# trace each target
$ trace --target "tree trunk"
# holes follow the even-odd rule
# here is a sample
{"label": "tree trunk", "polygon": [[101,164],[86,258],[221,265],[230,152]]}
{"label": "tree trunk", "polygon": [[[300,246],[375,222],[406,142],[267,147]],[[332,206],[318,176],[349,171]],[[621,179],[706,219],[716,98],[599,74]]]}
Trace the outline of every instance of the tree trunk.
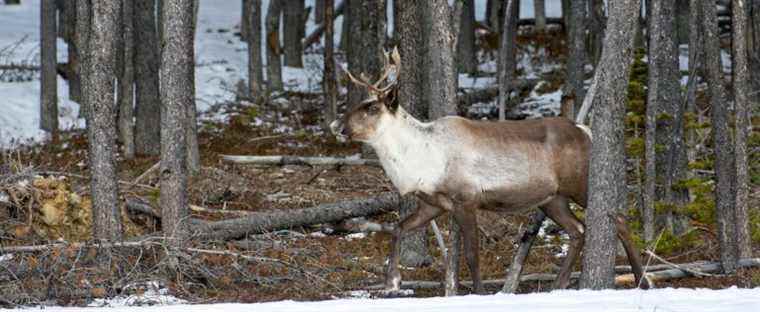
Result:
{"label": "tree trunk", "polygon": [[709,101],[711,107],[712,135],[715,154],[715,163],[714,163],[716,183],[714,195],[716,203],[716,218],[718,225],[718,235],[720,246],[721,262],[726,273],[734,272],[738,255],[736,246],[735,231],[734,187],[731,182],[735,179],[733,146],[728,127],[728,105],[724,92],[725,88],[724,77],[721,63],[719,35],[716,6],[702,3],[704,27],[705,33],[706,75],[708,87]]}
{"label": "tree trunk", "polygon": [[[399,49],[402,61],[401,68],[398,78],[398,97],[401,106],[408,111],[416,118],[426,120],[428,116],[428,108],[422,98],[420,91],[423,87],[422,70],[422,61],[424,50],[422,31],[420,31],[422,11],[422,4],[414,1],[395,1],[393,5],[397,5],[396,26],[399,42]],[[402,238],[401,247],[400,263],[405,266],[432,263],[432,258],[429,253],[425,228],[408,233]],[[399,214],[402,219],[417,210],[417,202],[412,198],[405,198],[399,208]]]}
{"label": "tree trunk", "polygon": [[350,8],[351,0],[343,0],[345,4],[345,13],[343,14],[343,18],[341,27],[341,31],[339,44],[339,48],[345,53],[350,49],[349,46],[350,45],[349,40],[349,30],[351,26],[351,12]]}
{"label": "tree trunk", "polygon": [[516,69],[516,54],[517,20],[519,16],[518,0],[510,0],[506,2],[504,24],[501,37],[499,51],[499,57],[497,65],[499,75],[498,79],[499,89],[498,103],[499,107],[499,120],[505,120],[507,111],[512,107],[507,107],[512,89],[511,81],[513,81]]}
{"label": "tree trunk", "polygon": [[[191,81],[193,87],[189,90],[193,91],[191,103],[185,107],[187,116],[185,130],[186,130],[187,150],[187,165],[189,174],[194,175],[201,171],[201,163],[198,136],[197,109],[195,101],[195,61],[193,57],[192,62],[193,66],[191,71],[187,72],[189,81]],[[192,5],[193,11],[191,17],[191,22],[192,36],[190,40],[194,44],[197,27],[197,23],[200,0],[194,0]],[[259,34],[260,32],[260,25],[259,27]]]}
{"label": "tree trunk", "polygon": [[474,27],[475,23],[475,0],[466,0],[464,2],[462,15],[459,29],[460,29],[457,42],[457,62],[459,72],[474,74],[477,72],[477,65],[478,65],[475,46],[475,31]]}
{"label": "tree trunk", "polygon": [[162,230],[170,245],[179,246],[186,237],[188,232],[185,225],[189,212],[187,208],[187,186],[188,182],[186,129],[188,122],[187,107],[194,105],[194,53],[193,0],[165,0],[163,11],[165,17],[163,33],[167,35],[161,61],[161,144],[160,203],[162,215]]}
{"label": "tree trunk", "polygon": [[570,93],[569,97],[573,102],[573,111],[570,119],[574,118],[575,113],[579,108],[585,96],[584,84],[585,76],[585,65],[587,57],[585,45],[586,27],[585,19],[586,9],[586,3],[583,1],[572,1],[570,10],[569,23],[569,38],[568,42],[570,43],[569,53],[567,61],[567,84],[569,84]]}
{"label": "tree trunk", "polygon": [[[535,23],[535,28],[536,32],[540,34],[545,32],[546,23],[545,0],[533,0],[534,7]],[[580,1],[572,1],[574,2],[583,3]],[[567,15],[563,15],[563,17],[567,17]]]}
{"label": "tree trunk", "polygon": [[137,154],[148,155],[158,155],[160,151],[160,124],[161,118],[160,114],[159,83],[158,79],[159,61],[158,41],[156,27],[155,0],[136,0],[134,21],[135,27],[135,129],[135,150]]}
{"label": "tree trunk", "polygon": [[624,123],[626,96],[633,51],[634,33],[638,24],[640,0],[623,0],[610,7],[610,16],[607,34],[604,39],[603,54],[596,73],[599,90],[598,104],[593,111],[593,128],[594,138],[592,146],[589,174],[589,201],[586,213],[587,230],[585,234],[585,247],[583,257],[583,268],[580,287],[595,289],[612,288],[614,284],[614,263],[616,255],[616,248],[609,248],[617,245],[614,215],[626,207],[626,177],[624,130]]}
{"label": "tree trunk", "polygon": [[441,117],[456,114],[456,94],[458,82],[454,58],[456,34],[452,34],[451,11],[448,2],[440,0],[425,1],[423,8],[423,22],[428,25],[424,40],[426,47],[426,53],[423,59],[423,66],[425,81],[423,88],[426,99],[429,104],[428,114],[432,121]]}
{"label": "tree trunk", "polygon": [[590,60],[594,66],[596,68],[602,54],[603,40],[606,26],[605,9],[604,0],[589,0],[589,21],[588,25],[589,31],[589,51]]}
{"label": "tree trunk", "polygon": [[754,0],[750,2],[749,12],[748,34],[749,40],[748,52],[750,56],[749,64],[750,62],[751,89],[753,93],[750,97],[750,101],[756,103],[760,102],[760,81],[760,1]]}
{"label": "tree trunk", "polygon": [[501,34],[502,28],[504,24],[503,23],[504,14],[502,12],[504,9],[505,2],[498,0],[488,0],[490,4],[490,14],[486,16],[489,25],[496,33]]}
{"label": "tree trunk", "polygon": [[56,41],[57,37],[56,8],[54,0],[41,0],[40,5],[40,35],[41,41],[40,56],[41,62],[40,85],[40,129],[44,130],[51,133],[53,137],[57,136],[58,128],[57,84],[57,73],[56,69],[57,61],[57,54]]}
{"label": "tree trunk", "polygon": [[689,22],[690,0],[675,0],[675,10],[672,17],[675,17],[675,21],[676,45],[685,44],[689,43]]}
{"label": "tree trunk", "polygon": [[250,97],[255,98],[261,96],[263,81],[263,70],[261,44],[261,0],[246,0],[245,3],[247,7],[245,11],[248,13],[247,18],[249,27],[247,37],[248,53],[248,69],[249,83],[248,88]]}
{"label": "tree trunk", "polygon": [[87,83],[89,78],[88,72],[89,68],[88,64],[90,51],[89,46],[89,40],[91,29],[91,6],[88,0],[77,0],[77,4],[76,13],[77,17],[76,24],[76,44],[78,52],[78,58],[79,60],[77,68],[78,70],[77,75],[80,80],[80,105],[79,116],[87,118],[87,93],[89,87]]}
{"label": "tree trunk", "polygon": [[316,0],[314,5],[316,6],[314,8],[315,24],[322,24],[324,21],[326,2],[325,0]]}
{"label": "tree trunk", "polygon": [[134,128],[134,81],[135,70],[134,63],[135,48],[134,31],[134,2],[130,1],[122,1],[122,24],[121,35],[122,67],[120,71],[118,99],[119,109],[118,118],[119,135],[123,148],[124,159],[133,159],[135,155]]}
{"label": "tree trunk", "polygon": [[325,100],[326,104],[325,125],[328,125],[337,118],[337,97],[338,93],[337,88],[336,73],[334,57],[334,29],[333,24],[334,4],[334,0],[318,0],[317,7],[322,6],[324,15],[322,19],[324,26],[324,53],[323,57],[324,61],[323,84]]}
{"label": "tree trunk", "polygon": [[283,15],[283,27],[284,63],[285,66],[296,67],[300,68],[303,67],[302,56],[303,52],[301,42],[304,36],[305,31],[304,30],[304,0],[284,0]]}
{"label": "tree trunk", "polygon": [[244,217],[212,222],[202,225],[198,230],[199,234],[198,238],[206,240],[213,239],[230,239],[242,237],[249,234],[268,232],[313,224],[336,222],[350,218],[371,216],[396,210],[402,204],[402,200],[397,193],[385,193],[375,197],[332,203],[322,204],[314,207],[298,209],[275,210],[267,212],[254,212]]}
{"label": "tree trunk", "polygon": [[747,139],[752,127],[749,117],[750,100],[749,96],[750,90],[750,82],[747,40],[747,12],[744,0],[732,0],[732,28],[733,82],[735,117],[735,152],[736,182],[735,213],[737,250],[739,259],[752,257],[751,241],[749,234],[748,219],[749,181],[748,152]]}
{"label": "tree trunk", "polygon": [[[359,74],[363,73],[373,81],[378,78],[381,73],[385,39],[385,0],[371,0],[367,1],[355,1],[351,2],[348,8],[349,14],[352,18],[349,35],[349,46],[347,51],[346,51],[349,71]],[[358,103],[366,97],[366,90],[353,84],[349,84],[347,100],[348,105],[353,105]]]}
{"label": "tree trunk", "polygon": [[267,72],[267,77],[269,92],[278,91],[283,90],[281,57],[280,34],[280,16],[282,12],[282,0],[270,0],[266,18],[266,30]]}
{"label": "tree trunk", "polygon": [[[680,233],[684,226],[674,228],[673,207],[688,203],[688,194],[673,189],[674,184],[686,177],[686,150],[683,144],[683,101],[680,95],[680,77],[676,31],[676,8],[674,2],[653,1],[649,21],[649,67],[647,113],[647,135],[653,138],[647,137],[646,156],[647,165],[646,176],[645,231],[645,239],[650,242],[654,237],[653,219],[655,202],[659,200],[671,207],[665,216],[666,225],[671,232]],[[665,152],[655,153],[655,145],[664,146]],[[655,181],[659,181],[659,188],[655,187]]]}
{"label": "tree trunk", "polygon": [[64,9],[61,15],[62,17],[61,25],[64,29],[64,39],[67,44],[68,54],[66,73],[66,80],[68,81],[69,89],[69,98],[77,103],[81,102],[81,86],[79,72],[79,61],[77,45],[77,0],[65,1]]}
{"label": "tree trunk", "polygon": [[87,72],[85,97],[89,106],[88,119],[89,154],[91,179],[93,218],[93,235],[95,239],[118,241],[122,235],[121,215],[118,203],[118,189],[116,159],[116,107],[114,99],[115,53],[116,34],[118,33],[119,3],[115,1],[92,1],[92,26],[90,36],[90,46],[99,47],[90,50],[90,58],[86,63],[89,68]]}
{"label": "tree trunk", "polygon": [[[689,58],[688,63],[689,79],[686,91],[686,111],[696,115],[697,109],[696,105],[697,93],[697,87],[700,76],[704,76],[704,59],[705,57],[703,49],[704,45],[703,32],[703,14],[701,5],[690,5],[689,12]],[[696,146],[696,134],[694,129],[690,129],[686,134],[688,146]],[[687,157],[688,161],[696,160],[696,148],[691,148],[687,150]]]}
{"label": "tree trunk", "polygon": [[250,17],[252,13],[250,12],[252,3],[248,0],[242,0],[241,5],[241,14],[240,31],[241,41],[245,42],[249,42],[249,36],[251,25]]}

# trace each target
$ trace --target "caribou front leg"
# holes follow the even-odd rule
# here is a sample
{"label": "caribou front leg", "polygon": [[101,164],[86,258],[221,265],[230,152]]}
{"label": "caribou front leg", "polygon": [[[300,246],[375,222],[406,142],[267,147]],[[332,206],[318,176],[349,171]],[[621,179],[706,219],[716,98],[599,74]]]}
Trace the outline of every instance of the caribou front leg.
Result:
{"label": "caribou front leg", "polygon": [[395,228],[391,230],[392,237],[391,244],[391,252],[388,261],[388,266],[386,271],[385,290],[391,292],[400,290],[401,282],[401,277],[399,269],[399,259],[401,238],[406,233],[427,224],[431,220],[435,218],[443,213],[443,209],[429,204],[422,200],[418,200],[418,207],[416,211],[408,216],[398,224]]}

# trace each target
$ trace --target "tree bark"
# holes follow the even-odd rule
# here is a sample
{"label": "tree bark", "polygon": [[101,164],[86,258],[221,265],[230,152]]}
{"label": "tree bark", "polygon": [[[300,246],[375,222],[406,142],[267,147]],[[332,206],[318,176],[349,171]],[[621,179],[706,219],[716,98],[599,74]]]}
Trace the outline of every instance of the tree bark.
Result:
{"label": "tree bark", "polygon": [[247,7],[246,11],[248,14],[247,18],[249,27],[246,38],[248,47],[248,69],[249,83],[248,88],[250,97],[255,98],[261,95],[263,80],[262,48],[261,33],[261,0],[246,0],[245,4]]}
{"label": "tree bark", "polygon": [[605,7],[604,0],[589,0],[589,21],[588,25],[589,31],[589,54],[591,63],[594,65],[595,69],[602,55],[603,41],[607,21],[605,17]]}
{"label": "tree bark", "polygon": [[80,80],[80,103],[79,117],[87,117],[87,93],[89,89],[88,82],[89,76],[88,72],[89,68],[88,64],[90,55],[89,44],[91,28],[91,7],[90,0],[77,0],[77,4],[76,13],[77,17],[76,24],[76,44],[78,52],[78,56],[79,60],[77,68],[78,70],[77,75]]}
{"label": "tree bark", "polygon": [[119,241],[122,234],[121,215],[118,203],[118,189],[116,159],[116,107],[114,99],[115,53],[115,37],[118,32],[119,8],[119,3],[114,1],[92,1],[92,30],[90,38],[90,46],[98,47],[90,51],[90,59],[86,63],[89,68],[85,96],[89,107],[88,118],[89,156],[90,162],[92,206],[93,210],[93,235],[95,239]]}
{"label": "tree bark", "polygon": [[[534,7],[535,23],[535,29],[537,33],[543,33],[546,27],[546,23],[545,0],[533,0]],[[572,1],[574,2],[583,3],[580,1]],[[572,16],[572,14],[569,15]],[[567,16],[562,16],[565,17]]]}
{"label": "tree bark", "polygon": [[760,1],[756,0],[752,0],[748,8],[749,12],[748,31],[747,35],[749,38],[749,44],[748,49],[750,57],[749,61],[751,70],[750,69],[752,95],[750,96],[750,100],[756,103],[760,102],[760,23]]}
{"label": "tree bark", "polygon": [[266,212],[254,212],[244,217],[212,222],[201,226],[197,229],[197,239],[215,239],[222,240],[238,238],[250,234],[260,233],[314,224],[335,222],[350,218],[376,215],[396,210],[402,204],[402,200],[397,193],[385,193],[375,197],[319,205],[311,208],[278,210]]}
{"label": "tree bark", "polygon": [[77,0],[65,1],[64,9],[62,13],[62,20],[61,25],[64,29],[64,39],[67,44],[68,56],[65,79],[68,81],[69,89],[69,98],[77,103],[81,102],[81,86],[79,72],[79,66],[80,58],[78,57],[77,40]]}
{"label": "tree bark", "polygon": [[748,152],[747,139],[752,127],[749,117],[750,100],[749,96],[750,88],[749,59],[748,61],[747,13],[745,0],[732,0],[732,28],[733,82],[735,117],[735,174],[736,183],[735,212],[737,252],[739,259],[752,257],[751,241],[749,233],[748,218],[749,199]]}
{"label": "tree bark", "polygon": [[241,41],[245,42],[249,42],[249,36],[251,25],[250,17],[252,13],[250,12],[251,8],[251,1],[247,0],[241,0],[241,16],[240,29]]}
{"label": "tree bark", "polygon": [[512,107],[508,107],[509,98],[513,88],[511,84],[514,78],[516,69],[516,48],[517,26],[516,21],[519,16],[519,9],[517,3],[520,0],[508,0],[505,6],[505,16],[500,43],[499,52],[499,57],[497,65],[499,75],[498,79],[499,89],[498,103],[499,107],[499,120],[505,120],[507,111]]}
{"label": "tree bark", "polygon": [[280,35],[280,17],[282,10],[282,0],[270,0],[266,18],[266,31],[267,71],[268,92],[279,91],[283,89],[281,56]]}
{"label": "tree bark", "polygon": [[344,0],[345,6],[346,7],[342,22],[341,29],[341,34],[339,44],[339,48],[346,53],[350,48],[349,37],[350,31],[349,30],[351,26],[351,13],[350,8],[351,0]]}
{"label": "tree bark", "polygon": [[428,26],[425,35],[426,53],[423,59],[423,66],[425,81],[423,88],[424,99],[428,102],[428,113],[431,121],[444,116],[456,114],[456,94],[458,82],[454,58],[456,34],[452,34],[451,9],[447,1],[434,0],[424,2],[423,8],[423,22]]}
{"label": "tree bark", "polygon": [[572,106],[573,110],[570,119],[574,118],[575,113],[579,108],[585,96],[584,84],[585,76],[585,66],[587,57],[585,44],[586,30],[585,16],[586,12],[586,3],[583,1],[572,1],[571,4],[569,22],[569,39],[570,47],[567,62],[567,82],[569,85],[570,93],[569,97],[573,102]]}
{"label": "tree bark", "polygon": [[165,0],[163,8],[165,18],[163,22],[163,33],[167,35],[161,61],[161,139],[160,184],[161,190],[159,202],[162,214],[162,229],[170,246],[179,246],[187,237],[186,219],[189,214],[187,207],[187,189],[188,181],[186,128],[188,123],[187,107],[194,105],[194,53],[193,0]]}
{"label": "tree bark", "polygon": [[715,188],[716,216],[718,227],[718,235],[720,246],[721,262],[726,273],[734,272],[738,255],[736,246],[735,231],[734,187],[732,184],[735,177],[733,146],[728,127],[728,105],[724,91],[725,85],[721,62],[719,32],[716,9],[714,5],[702,4],[704,15],[705,45],[706,63],[706,72],[708,87],[709,101],[711,108],[712,134],[715,157],[715,174],[716,184]]}
{"label": "tree bark", "polygon": [[304,36],[305,31],[304,28],[304,0],[284,0],[283,15],[283,34],[284,56],[284,66],[303,68],[302,56],[303,52],[301,42]]}
{"label": "tree bark", "polygon": [[[349,71],[359,74],[363,73],[373,81],[378,78],[383,68],[383,56],[386,30],[385,25],[385,0],[371,0],[367,1],[352,1],[348,7],[352,19],[349,34],[349,46],[347,52],[346,50]],[[347,101],[348,105],[353,105],[358,103],[366,97],[366,90],[359,86],[349,83]]]}
{"label": "tree bark", "polygon": [[463,10],[459,28],[459,33],[457,43],[457,63],[459,72],[474,74],[477,72],[477,66],[478,64],[476,55],[475,42],[475,0],[465,0],[463,6]]}
{"label": "tree bark", "polygon": [[[686,91],[686,111],[696,115],[697,109],[696,105],[697,93],[697,87],[699,80],[704,74],[704,53],[703,49],[704,45],[703,32],[703,14],[701,5],[690,5],[689,10],[689,46],[688,64],[689,78]],[[686,133],[686,139],[688,142],[688,146],[696,146],[696,134],[693,128]],[[696,160],[696,149],[687,149],[687,160],[690,161]]]}
{"label": "tree bark", "polygon": [[324,0],[316,0],[314,5],[316,6],[314,8],[315,24],[320,24],[324,23],[325,10],[326,6],[326,1]]}
{"label": "tree bark", "polygon": [[136,0],[134,22],[136,26],[135,31],[135,148],[136,154],[147,155],[158,155],[160,151],[160,107],[158,74],[159,66],[159,50],[156,26],[156,9],[155,0]]}
{"label": "tree bark", "polygon": [[135,72],[134,59],[135,55],[134,20],[134,1],[122,1],[122,26],[121,33],[122,67],[120,71],[118,99],[119,107],[118,119],[119,135],[125,159],[133,159],[135,155],[134,120],[134,108]]}
{"label": "tree bark", "polygon": [[[322,11],[324,15],[322,19],[324,28],[324,51],[323,57],[324,61],[323,84],[323,90],[326,104],[325,125],[329,125],[333,121],[337,119],[337,96],[338,96],[334,55],[334,34],[333,30],[334,0],[319,0],[317,3],[317,8],[322,7]],[[314,12],[317,13],[319,9]]]}
{"label": "tree bark", "polygon": [[580,287],[595,289],[610,288],[614,286],[614,264],[617,248],[608,248],[617,244],[614,214],[623,210],[626,204],[626,175],[624,133],[624,122],[626,94],[633,52],[634,35],[639,16],[640,0],[621,0],[610,7],[610,17],[607,34],[604,39],[603,54],[598,68],[595,74],[599,89],[598,105],[593,109],[593,128],[594,138],[592,146],[589,174],[589,201],[586,213],[587,230],[585,234],[585,247],[583,257],[583,268]]}
{"label": "tree bark", "polygon": [[40,0],[40,35],[41,41],[40,56],[41,62],[40,85],[40,129],[51,133],[53,137],[57,136],[58,128],[57,82],[57,73],[56,69],[57,61],[57,52],[56,41],[57,35],[56,8],[54,0]]}

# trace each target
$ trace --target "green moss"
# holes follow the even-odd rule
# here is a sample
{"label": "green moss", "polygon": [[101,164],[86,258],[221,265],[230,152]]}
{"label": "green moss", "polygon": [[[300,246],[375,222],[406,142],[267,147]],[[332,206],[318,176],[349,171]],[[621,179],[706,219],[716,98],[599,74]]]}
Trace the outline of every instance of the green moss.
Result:
{"label": "green moss", "polygon": [[760,209],[750,209],[749,214],[749,221],[751,240],[755,243],[760,243]]}
{"label": "green moss", "polygon": [[629,157],[633,157],[644,158],[645,142],[643,138],[639,136],[640,137],[631,137],[626,140],[626,150]]}
{"label": "green moss", "polygon": [[696,160],[689,163],[688,166],[689,169],[711,170],[713,169],[714,161],[711,159],[705,159],[703,160]]}

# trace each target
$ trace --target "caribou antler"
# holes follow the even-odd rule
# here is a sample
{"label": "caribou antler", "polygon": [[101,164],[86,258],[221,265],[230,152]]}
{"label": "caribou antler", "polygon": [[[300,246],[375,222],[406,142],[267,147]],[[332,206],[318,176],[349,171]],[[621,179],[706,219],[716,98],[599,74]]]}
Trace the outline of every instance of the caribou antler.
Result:
{"label": "caribou antler", "polygon": [[383,52],[384,59],[383,72],[378,80],[374,83],[370,83],[368,77],[363,73],[360,74],[358,79],[345,68],[341,68],[348,76],[351,81],[355,84],[363,86],[369,89],[370,92],[377,93],[384,93],[397,84],[397,80],[390,83],[384,87],[379,87],[383,82],[389,78],[391,71],[395,71],[397,78],[400,72],[400,56],[397,48],[395,48],[391,53],[387,52]]}

